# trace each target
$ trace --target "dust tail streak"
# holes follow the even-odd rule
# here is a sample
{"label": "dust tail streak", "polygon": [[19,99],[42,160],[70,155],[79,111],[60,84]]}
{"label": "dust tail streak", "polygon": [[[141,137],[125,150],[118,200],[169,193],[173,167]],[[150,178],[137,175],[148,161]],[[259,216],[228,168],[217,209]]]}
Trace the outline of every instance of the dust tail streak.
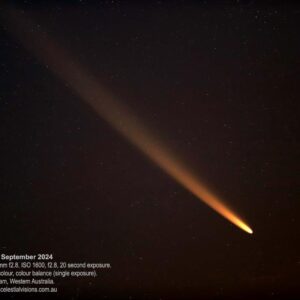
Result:
{"label": "dust tail streak", "polygon": [[6,10],[3,16],[8,29],[23,43],[26,48],[32,52],[85,102],[92,107],[97,114],[104,119],[116,130],[133,144],[162,169],[174,179],[198,198],[209,206],[225,218],[246,232],[252,234],[252,229],[218,197],[202,183],[196,175],[174,154],[170,148],[166,145],[148,129],[138,117],[130,109],[117,99],[96,80],[85,67],[76,62],[65,49],[61,48],[53,39],[44,33],[29,19],[24,17],[24,15],[13,10]]}

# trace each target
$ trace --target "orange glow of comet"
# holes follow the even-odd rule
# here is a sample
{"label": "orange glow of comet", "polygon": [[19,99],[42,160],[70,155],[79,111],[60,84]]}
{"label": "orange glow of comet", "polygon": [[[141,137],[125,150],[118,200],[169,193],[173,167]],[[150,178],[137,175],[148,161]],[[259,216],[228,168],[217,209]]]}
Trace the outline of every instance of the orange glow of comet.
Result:
{"label": "orange glow of comet", "polygon": [[252,234],[252,229],[236,214],[229,208],[197,178],[187,166],[143,124],[139,118],[119,101],[108,91],[103,87],[99,83],[83,66],[76,62],[65,50],[60,47],[48,36],[31,28],[36,28],[33,23],[22,15],[14,11],[10,11],[4,17],[9,29],[22,41],[26,48],[35,53],[36,56],[64,82],[85,102],[90,105],[97,114],[104,119],[114,128],[139,149],[150,159],[174,179],[198,198],[225,218],[247,233]]}

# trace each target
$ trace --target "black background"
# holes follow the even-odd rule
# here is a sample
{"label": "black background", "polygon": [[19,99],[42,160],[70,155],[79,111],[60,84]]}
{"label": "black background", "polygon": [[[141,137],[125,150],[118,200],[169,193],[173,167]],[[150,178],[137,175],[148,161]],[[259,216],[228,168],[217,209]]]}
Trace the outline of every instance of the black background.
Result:
{"label": "black background", "polygon": [[299,191],[299,142],[296,132],[298,124],[300,29],[300,6],[289,2],[215,2],[209,1],[139,2],[105,1],[14,2],[16,8],[22,10],[63,47],[67,48],[104,85],[130,107],[169,144],[171,149],[184,156],[189,165],[242,215],[254,230],[254,235],[248,235],[232,225],[193,196],[147,159],[100,118],[13,37],[4,25],[0,32],[0,189],[0,248],[2,253],[53,253],[57,260],[111,262],[112,270],[102,273],[98,279],[63,279],[58,282],[59,296],[70,299],[84,298],[111,299],[295,299],[300,296],[299,283],[300,254]]}

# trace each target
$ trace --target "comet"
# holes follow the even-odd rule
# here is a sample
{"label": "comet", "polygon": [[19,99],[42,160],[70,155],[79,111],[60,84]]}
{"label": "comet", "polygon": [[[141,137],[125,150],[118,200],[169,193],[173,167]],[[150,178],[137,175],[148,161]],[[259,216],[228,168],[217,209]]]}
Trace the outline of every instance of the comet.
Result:
{"label": "comet", "polygon": [[30,18],[25,17],[24,13],[20,13],[16,10],[8,9],[1,15],[8,30],[21,41],[25,48],[31,52],[45,65],[81,99],[93,109],[98,116],[102,118],[153,162],[186,189],[196,197],[229,221],[245,232],[252,234],[253,230],[221,199],[210,189],[201,180],[161,139],[152,132],[134,112],[108,90],[100,84],[98,80],[81,64],[74,59],[65,49],[59,46],[53,38],[41,31]]}

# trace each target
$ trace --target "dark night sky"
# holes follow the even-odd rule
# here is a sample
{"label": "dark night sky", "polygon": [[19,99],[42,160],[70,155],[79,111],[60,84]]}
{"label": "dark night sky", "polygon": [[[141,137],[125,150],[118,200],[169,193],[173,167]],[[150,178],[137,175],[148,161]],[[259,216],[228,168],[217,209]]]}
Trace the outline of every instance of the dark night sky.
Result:
{"label": "dark night sky", "polygon": [[87,296],[112,299],[191,299],[284,299],[300,297],[300,265],[299,176],[298,103],[299,99],[300,5],[249,1],[238,5],[213,2],[150,2],[146,5],[136,2],[106,1],[102,2],[40,2],[34,5],[27,1],[15,6],[30,15],[38,26],[51,35],[61,46],[66,48],[110,90],[129,106],[177,152],[186,158],[187,163],[246,219],[254,230],[254,235],[250,236],[232,225],[193,196],[146,158],[99,117],[1,25],[0,34],[0,167],[0,237],[0,251],[4,253],[51,252],[60,260],[79,261],[109,261],[114,268],[95,280],[62,280],[60,284],[61,296],[83,298]]}

